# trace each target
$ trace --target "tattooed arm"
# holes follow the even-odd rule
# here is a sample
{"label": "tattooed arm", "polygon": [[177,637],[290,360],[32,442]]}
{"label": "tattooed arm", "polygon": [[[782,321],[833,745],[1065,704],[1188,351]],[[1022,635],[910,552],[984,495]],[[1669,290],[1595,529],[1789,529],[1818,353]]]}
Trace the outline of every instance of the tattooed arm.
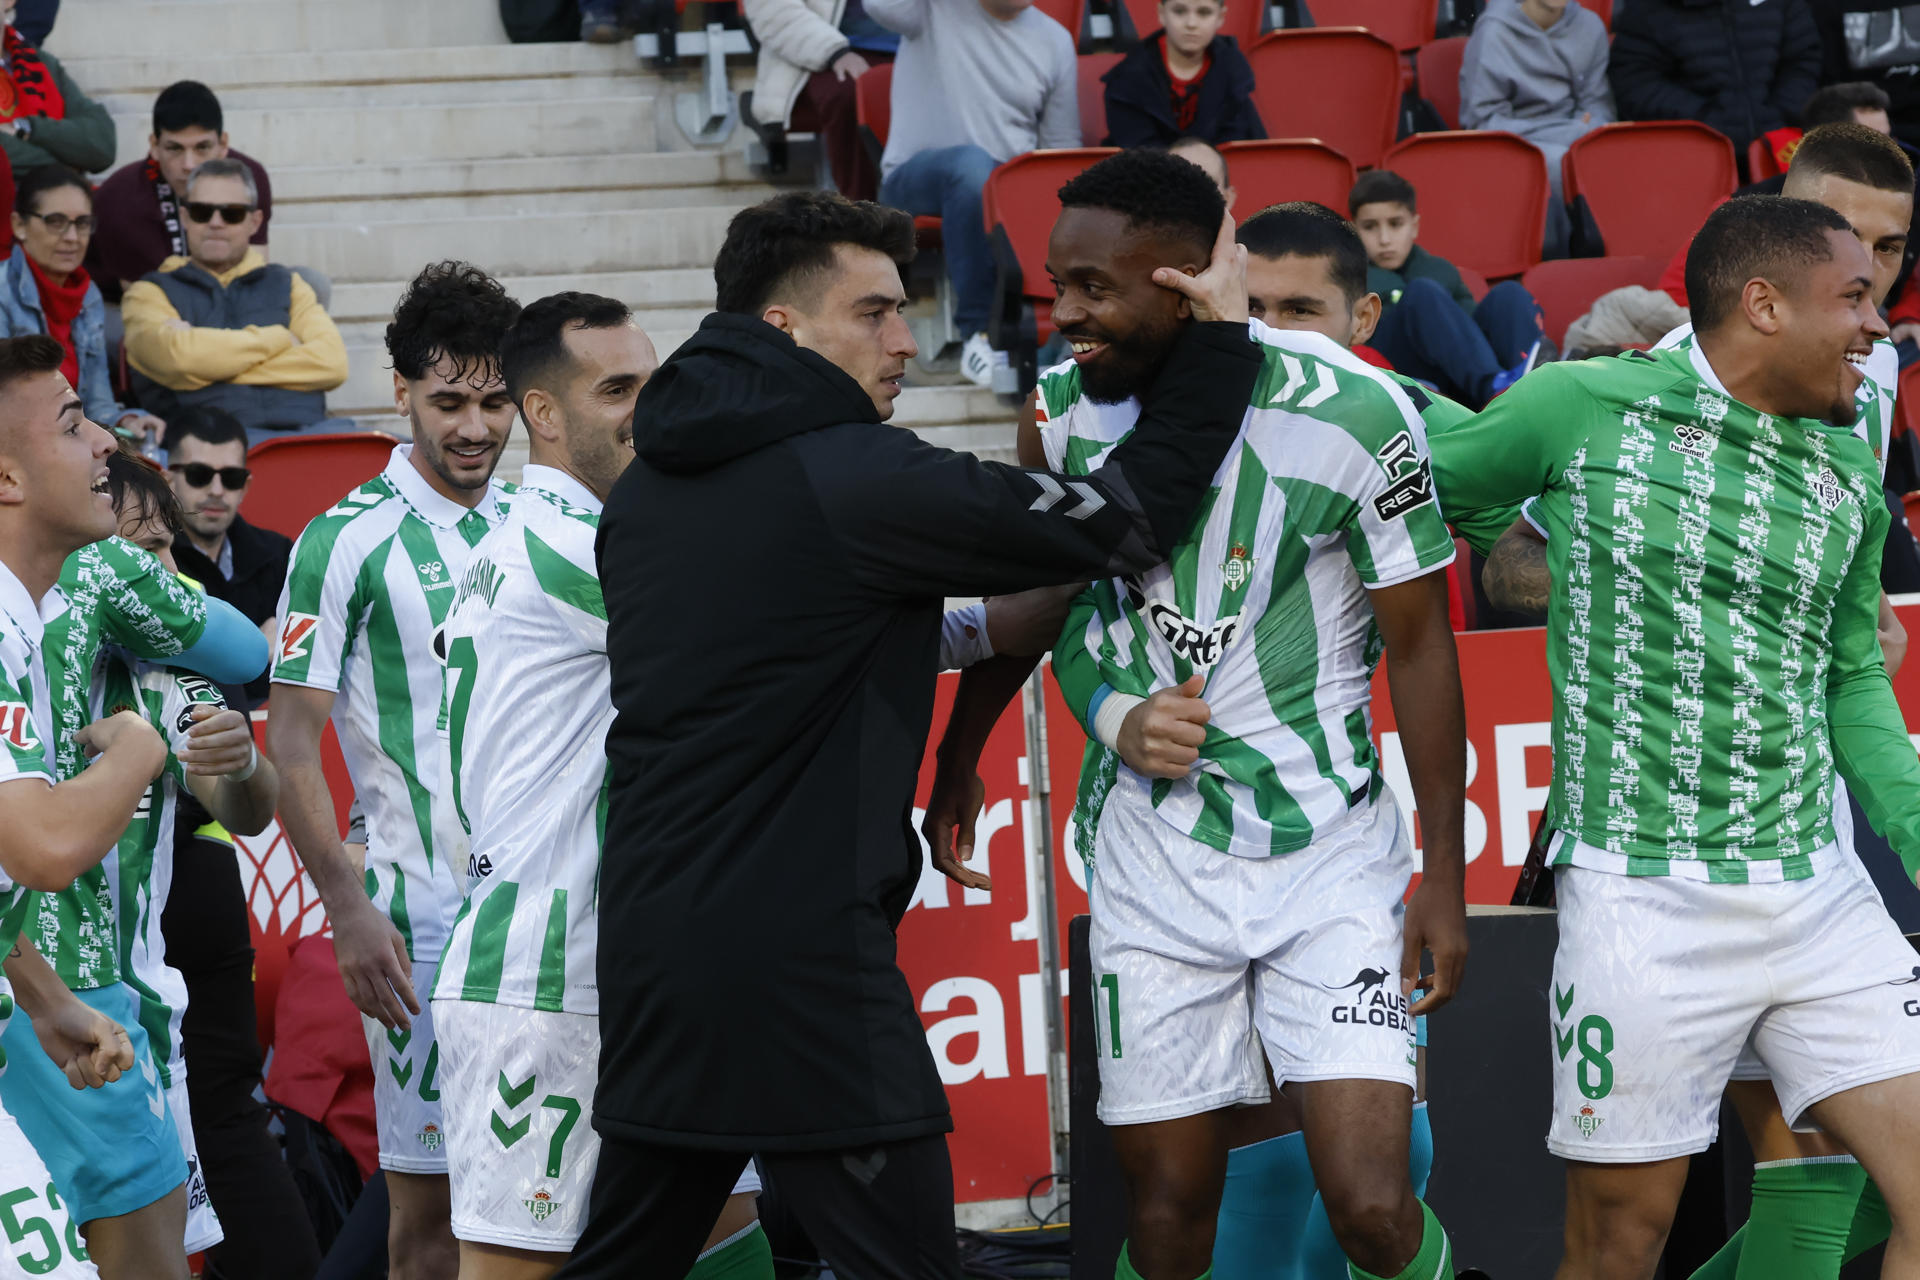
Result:
{"label": "tattooed arm", "polygon": [[1547,542],[1523,517],[1516,520],[1497,540],[1486,562],[1482,582],[1489,601],[1497,607],[1544,621],[1551,593],[1551,582],[1546,559]]}

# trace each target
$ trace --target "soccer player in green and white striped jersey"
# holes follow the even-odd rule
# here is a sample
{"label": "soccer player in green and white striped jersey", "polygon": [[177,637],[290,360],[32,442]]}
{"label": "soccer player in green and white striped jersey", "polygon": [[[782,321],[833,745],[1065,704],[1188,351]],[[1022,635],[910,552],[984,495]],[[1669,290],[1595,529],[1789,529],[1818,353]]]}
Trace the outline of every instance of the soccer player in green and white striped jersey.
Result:
{"label": "soccer player in green and white striped jersey", "polygon": [[[1454,992],[1465,956],[1460,813],[1465,744],[1442,570],[1454,552],[1427,480],[1423,426],[1404,393],[1389,379],[1318,334],[1281,332],[1251,323],[1267,354],[1241,433],[1215,478],[1215,494],[1167,562],[1134,579],[1097,582],[1077,602],[1054,653],[1056,677],[1091,736],[1075,821],[1089,872],[1104,1117],[1131,1185],[1131,1229],[1119,1276],[1187,1280],[1209,1268],[1225,1145],[1220,1110],[1269,1095],[1254,1033],[1280,1081],[1297,1084],[1333,1227],[1358,1276],[1432,1276],[1448,1264],[1447,1237],[1410,1188],[1406,1166],[1414,1034],[1407,1002],[1423,945],[1436,953],[1435,1007]],[[1037,408],[1049,463],[1066,472],[1087,471],[1132,430],[1136,395],[1179,331],[1180,308],[1157,291],[1149,263],[1201,258],[1201,224],[1223,208],[1218,190],[1192,165],[1123,152],[1066,185],[1047,260],[1058,291],[1053,315],[1075,358],[1042,377]],[[1409,908],[1401,906],[1413,864],[1408,838],[1380,777],[1367,728],[1368,677],[1384,643],[1427,829],[1427,878]],[[1326,1160],[1335,1127],[1350,1159]]]}
{"label": "soccer player in green and white striped jersey", "polygon": [[[558,1270],[581,1236],[600,1143],[590,1124],[600,1049],[596,967],[598,881],[606,812],[606,735],[613,713],[595,541],[604,498],[632,459],[632,421],[637,394],[659,361],[650,342],[619,301],[567,292],[529,304],[502,344],[502,372],[529,431],[529,461],[507,520],[479,544],[459,583],[447,628],[447,721],[456,804],[471,839],[467,899],[454,924],[433,989],[449,1135],[462,1157],[450,1166],[453,1232],[460,1242],[462,1280],[526,1280]],[[750,1165],[692,1275],[772,1275],[771,1255],[753,1209],[759,1184]]]}
{"label": "soccer player in green and white striped jersey", "polygon": [[[309,523],[294,547],[278,613],[282,630],[272,673],[268,746],[282,776],[282,822],[327,907],[346,991],[361,1011],[374,1065],[381,1165],[390,1175],[389,1260],[395,1280],[440,1279],[457,1268],[457,1249],[448,1224],[445,1139],[431,1014],[416,993],[427,993],[464,891],[468,839],[455,811],[446,745],[440,731],[443,704],[443,625],[474,546],[505,517],[505,491],[492,478],[514,414],[499,368],[498,346],[520,309],[495,280],[465,263],[431,265],[410,284],[387,331],[397,409],[411,422],[413,443],[396,447],[386,469]],[[321,734],[330,717],[369,826],[364,868],[351,863],[342,844],[320,757]]]}

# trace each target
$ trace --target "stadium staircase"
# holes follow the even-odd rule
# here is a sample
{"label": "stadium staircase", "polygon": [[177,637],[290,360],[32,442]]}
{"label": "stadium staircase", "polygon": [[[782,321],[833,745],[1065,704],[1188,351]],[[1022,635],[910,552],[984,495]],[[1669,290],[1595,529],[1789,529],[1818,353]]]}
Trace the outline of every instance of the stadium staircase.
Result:
{"label": "stadium staircase", "polygon": [[[267,165],[273,181],[272,259],[324,270],[335,282],[331,309],[350,351],[350,380],[329,397],[329,409],[397,431],[382,333],[404,282],[428,260],[459,256],[494,272],[523,301],[564,288],[615,295],[632,306],[664,356],[692,332],[712,301],[711,263],[732,213],[776,189],[751,171],[744,151],[751,131],[737,126],[721,143],[695,144],[678,121],[702,89],[700,59],[669,71],[650,70],[630,45],[510,44],[492,0],[84,0],[64,5],[48,45],[84,89],[107,106],[118,124],[118,165],[145,155],[153,95],[178,78],[202,79],[220,95],[232,144]],[[944,445],[1011,459],[1012,416],[984,390],[927,384],[906,390],[893,421]],[[751,87],[751,58],[733,57],[729,71],[733,93]],[[524,459],[525,437],[517,429],[501,474],[514,479]]]}

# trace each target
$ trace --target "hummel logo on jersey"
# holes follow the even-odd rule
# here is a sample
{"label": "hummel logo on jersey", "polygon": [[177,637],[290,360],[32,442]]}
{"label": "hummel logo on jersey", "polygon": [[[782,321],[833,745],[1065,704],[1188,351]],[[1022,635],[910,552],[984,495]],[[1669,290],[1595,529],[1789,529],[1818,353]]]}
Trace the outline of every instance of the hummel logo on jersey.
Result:
{"label": "hummel logo on jersey", "polygon": [[1237,616],[1220,621],[1211,628],[1203,628],[1184,616],[1172,605],[1162,601],[1149,601],[1145,615],[1156,632],[1171,648],[1175,656],[1199,666],[1211,666],[1219,660],[1225,648],[1237,632],[1239,620]]}
{"label": "hummel logo on jersey", "polygon": [[283,662],[291,662],[308,656],[313,634],[320,620],[316,615],[292,612],[288,616],[282,632],[278,659]]}
{"label": "hummel logo on jersey", "polygon": [[1698,460],[1708,459],[1718,439],[1712,433],[1697,425],[1685,423],[1675,423],[1673,429],[1676,439],[1669,443],[1669,448],[1673,451]]}
{"label": "hummel logo on jersey", "polygon": [[1068,496],[1069,491],[1081,499],[1076,505],[1063,513],[1070,519],[1084,520],[1106,507],[1106,501],[1093,486],[1083,482],[1073,481],[1064,486],[1051,475],[1044,472],[1029,472],[1030,476],[1043,491],[1030,505],[1031,512],[1046,513]]}
{"label": "hummel logo on jersey", "polygon": [[0,704],[0,737],[17,750],[30,750],[41,745],[34,727],[30,708],[25,703],[8,702]]}
{"label": "hummel logo on jersey", "polygon": [[1377,459],[1394,482],[1373,499],[1376,512],[1382,520],[1391,520],[1434,501],[1430,460],[1419,455],[1409,432],[1401,431],[1391,438],[1377,455]]}
{"label": "hummel logo on jersey", "polygon": [[1809,481],[1810,488],[1824,511],[1831,512],[1837,508],[1839,504],[1849,496],[1830,467],[1823,466],[1818,474]]}

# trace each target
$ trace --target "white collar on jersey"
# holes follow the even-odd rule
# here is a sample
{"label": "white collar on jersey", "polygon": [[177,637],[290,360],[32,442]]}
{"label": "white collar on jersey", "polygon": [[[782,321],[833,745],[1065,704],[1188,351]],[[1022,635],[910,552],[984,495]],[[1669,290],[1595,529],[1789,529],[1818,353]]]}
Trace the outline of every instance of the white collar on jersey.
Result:
{"label": "white collar on jersey", "polygon": [[576,478],[561,469],[539,464],[528,464],[523,469],[520,490],[535,489],[552,494],[567,505],[584,509],[599,514],[603,509],[604,503]]}
{"label": "white collar on jersey", "polygon": [[1711,366],[1697,340],[1687,349],[1693,367],[1703,382],[1715,391],[1729,399],[1733,398]]}
{"label": "white collar on jersey", "polygon": [[472,510],[476,510],[493,524],[498,493],[491,481],[478,507],[470,509],[447,498],[432,488],[410,463],[412,444],[404,442],[396,445],[382,474],[420,515],[434,525],[452,529]]}
{"label": "white collar on jersey", "polygon": [[57,585],[50,588],[37,607],[25,586],[8,566],[0,561],[0,611],[4,611],[17,630],[36,648],[41,644],[45,624],[59,617],[66,611],[67,601]]}

